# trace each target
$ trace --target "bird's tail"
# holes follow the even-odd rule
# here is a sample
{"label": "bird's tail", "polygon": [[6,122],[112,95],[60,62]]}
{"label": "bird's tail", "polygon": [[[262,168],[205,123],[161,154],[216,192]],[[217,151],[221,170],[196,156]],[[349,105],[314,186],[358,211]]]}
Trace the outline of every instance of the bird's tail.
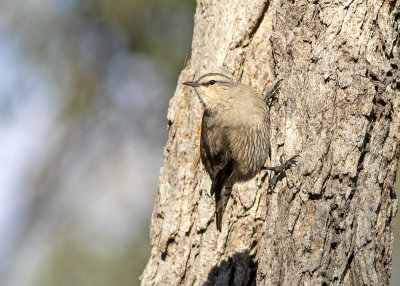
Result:
{"label": "bird's tail", "polygon": [[216,226],[218,231],[221,232],[222,228],[222,217],[229,199],[232,191],[232,187],[230,186],[222,186],[218,189],[215,189],[215,205],[216,209],[215,210],[216,222]]}
{"label": "bird's tail", "polygon": [[231,160],[224,168],[220,170],[215,178],[212,182],[211,190],[210,191],[211,195],[215,194],[216,218],[216,222],[217,230],[221,233],[222,219],[223,213],[225,209],[231,193],[232,191],[232,186],[225,186],[226,179],[231,176],[233,169],[233,161]]}

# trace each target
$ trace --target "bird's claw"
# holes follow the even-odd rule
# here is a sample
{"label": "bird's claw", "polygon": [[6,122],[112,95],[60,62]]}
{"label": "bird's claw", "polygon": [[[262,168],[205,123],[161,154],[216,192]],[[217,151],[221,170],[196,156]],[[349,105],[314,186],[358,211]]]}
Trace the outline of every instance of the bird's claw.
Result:
{"label": "bird's claw", "polygon": [[281,155],[280,160],[279,158],[280,164],[281,165],[274,167],[265,167],[262,169],[273,171],[277,173],[281,172],[287,169],[289,169],[296,166],[297,164],[297,158],[301,156],[297,155],[295,155],[285,162],[283,162],[284,156],[285,155]]}
{"label": "bird's claw", "polygon": [[266,170],[274,171],[275,173],[273,177],[270,180],[268,189],[271,191],[274,189],[279,179],[279,178],[285,170],[289,169],[296,166],[297,164],[297,158],[301,156],[295,155],[285,162],[283,162],[284,156],[285,155],[281,155],[279,160],[281,165],[276,167],[265,167]]}
{"label": "bird's claw", "polygon": [[283,164],[284,168],[282,169],[287,169],[297,166],[297,158],[301,156],[300,155],[296,155],[292,157],[284,163]]}

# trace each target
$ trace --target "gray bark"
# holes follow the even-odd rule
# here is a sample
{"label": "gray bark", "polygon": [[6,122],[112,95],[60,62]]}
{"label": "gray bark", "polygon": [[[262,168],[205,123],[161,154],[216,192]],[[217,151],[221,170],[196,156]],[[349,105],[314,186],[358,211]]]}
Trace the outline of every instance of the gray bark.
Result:
{"label": "gray bark", "polygon": [[[400,128],[399,25],[400,20],[399,1],[283,1],[210,1],[197,1],[191,60],[181,74],[168,111],[169,135],[164,154],[164,164],[160,173],[159,188],[151,223],[151,256],[142,277],[142,285],[387,285],[390,276],[393,235],[392,220],[398,207],[394,184],[399,151]],[[301,156],[298,166],[282,175],[273,192],[267,192],[270,175],[262,172],[253,180],[235,186],[223,218],[222,233],[217,232],[214,219],[214,199],[209,195],[210,181],[199,159],[199,137],[202,106],[192,90],[180,84],[209,72],[221,72],[266,93],[276,79],[283,79],[278,100],[271,110],[271,131],[272,155],[265,165],[278,165],[281,155],[290,156],[297,154]]]}

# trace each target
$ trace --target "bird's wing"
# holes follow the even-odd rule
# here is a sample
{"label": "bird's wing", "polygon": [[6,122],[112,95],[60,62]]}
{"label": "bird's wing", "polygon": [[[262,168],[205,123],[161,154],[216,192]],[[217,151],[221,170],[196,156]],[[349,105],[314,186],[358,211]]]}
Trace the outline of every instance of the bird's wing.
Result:
{"label": "bird's wing", "polygon": [[226,127],[219,125],[217,121],[213,118],[206,115],[203,117],[201,134],[200,143],[200,153],[202,162],[206,170],[210,177],[213,182],[216,180],[218,173],[228,165],[231,159],[230,148],[227,135],[227,131]]}
{"label": "bird's wing", "polygon": [[227,134],[227,130],[225,127],[221,126],[213,119],[206,116],[203,117],[200,147],[201,158],[206,170],[210,176],[212,183],[211,189],[210,191],[211,195],[215,194],[215,213],[217,230],[221,232],[222,224],[222,217],[230,196],[232,190],[232,186],[225,186],[225,182],[231,175],[233,171],[233,162],[230,150]]}

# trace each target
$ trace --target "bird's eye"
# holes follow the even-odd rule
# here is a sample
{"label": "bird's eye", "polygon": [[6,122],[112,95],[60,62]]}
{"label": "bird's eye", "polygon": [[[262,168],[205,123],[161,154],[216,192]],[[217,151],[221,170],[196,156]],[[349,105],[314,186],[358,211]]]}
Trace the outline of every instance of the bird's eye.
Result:
{"label": "bird's eye", "polygon": [[209,83],[209,85],[213,85],[217,82],[214,80],[210,80]]}

